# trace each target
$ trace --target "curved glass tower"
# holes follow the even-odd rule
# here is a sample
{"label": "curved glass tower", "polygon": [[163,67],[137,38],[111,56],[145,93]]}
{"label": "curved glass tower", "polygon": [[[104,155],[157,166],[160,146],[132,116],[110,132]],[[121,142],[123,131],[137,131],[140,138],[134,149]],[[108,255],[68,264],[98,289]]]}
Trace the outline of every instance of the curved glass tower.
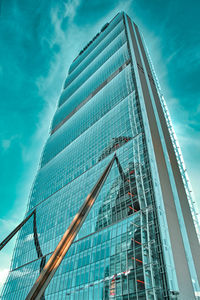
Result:
{"label": "curved glass tower", "polygon": [[114,165],[97,199],[72,245],[43,295],[42,299],[95,300],[175,299],[186,300],[198,299],[200,274],[200,250],[198,238],[198,224],[192,202],[185,171],[165,103],[161,93],[146,49],[138,28],[124,12],[116,15],[110,23],[105,24],[96,36],[88,43],[71,64],[51,127],[51,132],[43,151],[41,162],[31,193],[26,216],[36,209],[36,218],[27,222],[20,231],[16,244],[10,272],[2,294],[2,299],[25,299],[46,262],[54,250],[75,215],[116,151],[120,166]]}

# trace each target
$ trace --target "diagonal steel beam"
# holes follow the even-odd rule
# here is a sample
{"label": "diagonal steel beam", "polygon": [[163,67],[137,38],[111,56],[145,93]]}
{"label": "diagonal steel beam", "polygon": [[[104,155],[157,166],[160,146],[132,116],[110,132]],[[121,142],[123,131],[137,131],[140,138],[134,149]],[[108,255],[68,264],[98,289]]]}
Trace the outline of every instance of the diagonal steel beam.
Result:
{"label": "diagonal steel beam", "polygon": [[35,216],[35,209],[31,214],[24,219],[12,232],[1,242],[0,246],[0,250],[2,250],[4,247],[12,238],[22,227],[31,217],[34,213]]}
{"label": "diagonal steel beam", "polygon": [[25,300],[39,300],[44,293],[48,285],[67,252],[85,220],[94,203],[106,180],[109,174],[114,162],[116,158],[116,153],[107,166],[90,193],[81,207],[79,211],[75,216],[70,225],[64,234],[61,240],[50,258],[44,267]]}
{"label": "diagonal steel beam", "polygon": [[122,181],[126,181],[126,177],[122,167],[117,156],[116,157],[116,161],[119,172],[121,177]]}
{"label": "diagonal steel beam", "polygon": [[[26,217],[8,236],[0,243],[0,250],[2,250],[6,245],[23,226],[31,217],[32,215],[33,217],[33,230],[34,242],[36,249],[36,253],[37,251],[38,258],[41,258],[40,269],[40,273],[43,268],[45,264],[46,260],[46,256],[43,256],[39,242],[37,230],[36,217],[36,209],[34,209],[31,214]],[[43,294],[42,296],[40,299],[40,300],[44,300],[45,298]]]}

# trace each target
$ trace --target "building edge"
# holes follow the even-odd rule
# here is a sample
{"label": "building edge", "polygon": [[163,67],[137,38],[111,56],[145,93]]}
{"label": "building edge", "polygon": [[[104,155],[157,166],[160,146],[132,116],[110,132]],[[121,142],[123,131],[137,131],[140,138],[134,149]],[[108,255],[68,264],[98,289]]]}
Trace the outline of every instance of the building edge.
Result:
{"label": "building edge", "polygon": [[[161,185],[161,192],[164,208],[166,215],[167,227],[169,230],[170,243],[174,260],[170,262],[171,266],[175,266],[176,277],[174,273],[173,283],[168,276],[169,289],[174,290],[179,289],[180,293],[181,299],[196,299],[199,292],[199,280],[200,260],[198,260],[199,246],[198,239],[189,205],[184,183],[182,177],[175,152],[175,148],[172,141],[167,124],[167,120],[162,107],[163,101],[160,97],[158,86],[155,82],[155,77],[151,69],[143,43],[138,28],[131,20],[128,15],[124,13],[129,42],[131,46],[131,54],[135,63],[134,70],[136,76],[137,86],[140,87],[140,96],[144,105],[142,111],[144,124],[149,123],[149,128],[145,127],[146,135],[152,138],[147,141],[150,157],[152,149],[154,154],[157,168],[153,162],[153,159],[149,159],[155,184],[156,177],[155,166],[157,170],[158,179]],[[161,218],[159,218],[161,234],[163,241],[163,245],[165,244],[167,235],[162,230]],[[159,193],[155,193],[156,195],[157,208],[160,207],[162,200],[158,198]],[[164,250],[165,263],[167,268],[167,254]],[[183,259],[186,264],[183,266]],[[169,276],[169,269],[167,273]],[[190,245],[186,242],[189,241]]]}

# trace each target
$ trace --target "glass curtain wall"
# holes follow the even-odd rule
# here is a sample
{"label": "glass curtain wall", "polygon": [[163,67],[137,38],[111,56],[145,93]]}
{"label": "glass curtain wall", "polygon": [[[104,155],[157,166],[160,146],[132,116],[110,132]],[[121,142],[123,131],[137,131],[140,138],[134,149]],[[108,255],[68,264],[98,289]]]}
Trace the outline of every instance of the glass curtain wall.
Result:
{"label": "glass curtain wall", "polygon": [[120,13],[99,32],[72,63],[59,102],[58,107],[52,122],[51,132],[43,151],[40,168],[34,182],[26,215],[36,208],[36,220],[39,242],[43,257],[38,257],[34,240],[33,223],[30,219],[23,227],[18,236],[10,272],[3,290],[2,299],[24,300],[33,285],[42,267],[52,253],[75,215],[108,163],[116,152],[121,168],[115,163],[94,205],[76,238],[45,292],[44,299],[66,299],[71,300],[114,299],[118,300],[145,299],[164,299],[167,288],[167,281],[164,269],[163,257],[156,211],[151,173],[140,105],[126,31],[123,13]]}

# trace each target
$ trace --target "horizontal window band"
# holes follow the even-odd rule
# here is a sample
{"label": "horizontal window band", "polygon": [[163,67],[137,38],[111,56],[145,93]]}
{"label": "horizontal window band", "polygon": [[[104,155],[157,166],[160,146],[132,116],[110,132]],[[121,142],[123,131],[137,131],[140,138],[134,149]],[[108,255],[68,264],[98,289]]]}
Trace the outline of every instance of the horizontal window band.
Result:
{"label": "horizontal window band", "polygon": [[[99,35],[98,40],[97,38],[93,44],[88,48],[89,50],[86,49],[84,52],[85,52],[85,57],[83,53],[83,55],[78,55],[73,61],[69,69],[69,70],[68,74],[70,75],[85,59],[97,46],[98,48],[99,43],[103,41],[122,20],[123,13],[119,13],[113,18],[109,24],[109,25],[108,29]],[[115,22],[111,23],[114,19],[116,19]],[[75,60],[79,59],[79,61],[77,61]],[[75,65],[74,63],[75,62]]]}
{"label": "horizontal window band", "polygon": [[[72,245],[76,244],[85,239],[90,238],[96,234],[97,234],[107,229],[112,227],[117,224],[122,222],[127,219],[127,220],[130,219],[130,224],[137,227],[142,228],[142,230],[146,230],[144,228],[131,222],[131,217],[132,219],[133,215],[129,215],[129,216],[124,217],[120,220],[113,222],[113,223],[95,231],[74,241]],[[41,259],[42,258],[36,258],[21,265],[10,270],[10,272],[14,272],[18,270]],[[144,247],[150,244],[154,241],[155,241],[155,237],[153,237],[147,242],[143,244]],[[46,257],[52,254],[54,252],[52,251],[43,255],[43,257]],[[149,204],[148,208],[153,210],[154,209],[151,204],[150,206]],[[132,240],[139,243],[141,245],[142,245],[141,243],[137,241],[132,238],[129,238]],[[145,208],[143,209],[141,209],[141,213],[143,213],[145,212]],[[96,248],[96,246],[94,247],[90,247],[92,248]],[[132,259],[134,259],[133,256]],[[80,251],[79,254],[81,253]],[[147,263],[146,265],[148,265]]]}
{"label": "horizontal window band", "polygon": [[[53,195],[54,195],[60,191],[65,187],[74,181],[79,177],[81,176],[93,168],[99,163],[101,162],[99,161],[97,162],[82,173],[70,181],[65,184],[57,190],[47,197],[39,202],[35,204],[31,207],[29,205],[29,210],[28,212],[35,208],[43,202],[47,200]],[[140,135],[141,135],[145,134],[142,132],[140,132],[134,136],[126,143],[122,145],[117,149],[116,150],[116,151],[125,145],[126,145],[132,141]],[[104,157],[101,161],[102,161],[107,158],[110,154],[108,156]],[[30,204],[31,206],[31,201]]]}
{"label": "horizontal window band", "polygon": [[121,101],[123,101],[129,96],[135,92],[128,93],[126,97],[122,97],[119,103],[116,104],[110,109],[106,112],[105,112],[103,116],[102,116],[93,123],[82,132],[73,139],[71,140],[69,144],[67,144],[58,152],[53,156],[49,159],[44,161],[42,156],[40,167],[41,168],[43,168],[45,166],[61,152],[72,143],[83,134],[99,121],[109,113],[113,109],[118,105],[119,105]]}
{"label": "horizontal window band", "polygon": [[[98,60],[103,51],[108,49],[114,41],[115,44],[117,40],[120,39],[120,41],[123,40],[124,30],[123,26],[122,29],[121,27],[110,41],[110,38],[104,46],[104,44],[100,47],[102,47],[101,51],[98,51],[95,56],[91,58],[91,62],[89,59],[88,63],[84,62],[87,64],[81,64],[77,70],[73,73],[69,75],[68,76],[65,81],[64,85],[64,89],[66,89],[75,79],[87,69],[91,67],[96,59]],[[124,41],[125,44],[126,40],[126,38]],[[94,52],[95,54],[95,51]]]}
{"label": "horizontal window band", "polygon": [[[89,238],[94,235],[99,233],[121,222],[122,222],[127,219],[128,219],[132,220],[130,219],[134,216],[132,215],[128,215],[130,216],[123,217],[121,220],[113,222],[112,224],[108,225],[103,228],[99,229],[76,240],[72,243],[72,245],[77,243],[85,239]],[[41,259],[41,257],[39,258],[37,258],[25,263],[24,264],[17,267],[11,270],[10,271],[10,272],[14,272],[24,267],[29,264],[33,263]],[[51,252],[44,254],[43,257],[47,257],[47,256],[52,254],[53,252],[52,250]],[[91,248],[97,248],[95,247],[97,246],[93,247]],[[131,224],[133,223],[131,222],[130,222]],[[154,240],[153,238],[152,240]]]}
{"label": "horizontal window band", "polygon": [[68,120],[82,107],[92,98],[104,87],[126,67],[132,61],[129,59],[119,68],[112,74],[101,84],[84,100],[74,109],[73,109],[71,113],[66,116],[50,133],[51,135],[56,131]]}

